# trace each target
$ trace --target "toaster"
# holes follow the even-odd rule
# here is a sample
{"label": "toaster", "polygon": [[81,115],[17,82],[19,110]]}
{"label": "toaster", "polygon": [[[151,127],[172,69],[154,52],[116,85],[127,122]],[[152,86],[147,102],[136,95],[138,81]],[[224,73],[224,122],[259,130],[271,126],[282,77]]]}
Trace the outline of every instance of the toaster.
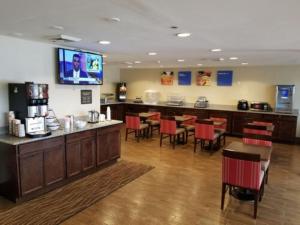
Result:
{"label": "toaster", "polygon": [[249,105],[247,100],[239,100],[238,102],[237,109],[240,110],[248,110],[249,109]]}

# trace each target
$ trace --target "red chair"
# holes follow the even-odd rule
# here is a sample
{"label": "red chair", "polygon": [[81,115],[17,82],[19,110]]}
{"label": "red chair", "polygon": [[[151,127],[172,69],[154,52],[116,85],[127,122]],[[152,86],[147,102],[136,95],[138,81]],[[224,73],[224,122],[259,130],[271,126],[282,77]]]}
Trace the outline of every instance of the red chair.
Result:
{"label": "red chair", "polygon": [[126,135],[125,139],[127,142],[128,134],[133,133],[135,133],[135,137],[137,137],[137,141],[138,143],[142,132],[143,131],[145,137],[146,133],[148,134],[148,130],[149,126],[148,124],[143,124],[141,123],[139,115],[136,113],[126,113]]}
{"label": "red chair", "polygon": [[[257,122],[253,122],[253,123],[245,125],[243,131],[244,136],[243,137],[243,143],[248,144],[257,145],[259,146],[272,147],[272,131],[267,128],[274,125],[271,123]],[[269,170],[270,160],[266,160],[268,161],[262,161],[262,167],[263,169],[266,173],[266,183],[268,182],[268,178]]]}
{"label": "red chair", "polygon": [[160,121],[161,113],[159,112],[154,111],[150,111],[148,112],[154,113],[156,114],[150,117],[146,120],[146,123],[148,123],[150,127],[150,135],[152,138],[153,134],[153,131],[158,130],[159,133],[160,127]]}
{"label": "red chair", "polygon": [[160,146],[162,146],[162,139],[168,137],[170,137],[170,141],[173,145],[173,149],[175,148],[176,138],[177,136],[177,140],[180,139],[180,135],[182,134],[183,138],[182,136],[183,140],[185,136],[185,129],[183,128],[177,128],[176,121],[174,117],[172,116],[162,116],[160,122]]}
{"label": "red chair", "polygon": [[188,140],[188,136],[191,136],[195,134],[195,125],[197,118],[197,116],[185,114],[183,114],[183,117],[188,118],[190,119],[185,121],[181,124],[181,127],[185,128],[186,132],[186,143]]}
{"label": "red chair", "polygon": [[240,188],[247,189],[251,190],[254,194],[254,218],[258,217],[257,216],[257,208],[258,200],[260,201],[262,198],[264,190],[264,172],[261,168],[260,155],[256,154],[253,154],[223,150],[222,169],[222,187],[221,208],[223,211],[224,205],[225,196],[228,186],[230,191],[234,187]]}
{"label": "red chair", "polygon": [[223,146],[224,146],[226,142],[226,138],[227,124],[227,120],[226,118],[216,117],[210,117],[210,121],[211,120],[215,122],[222,122],[222,125],[214,125],[215,129],[215,131],[220,133],[221,135],[221,139],[223,136]]}
{"label": "red chair", "polygon": [[194,149],[194,153],[196,150],[197,145],[199,139],[200,141],[201,150],[203,150],[205,146],[205,141],[209,141],[210,150],[214,150],[213,149],[216,143],[218,148],[220,147],[220,133],[216,132],[214,128],[213,121],[209,120],[198,120],[196,121],[195,130]]}

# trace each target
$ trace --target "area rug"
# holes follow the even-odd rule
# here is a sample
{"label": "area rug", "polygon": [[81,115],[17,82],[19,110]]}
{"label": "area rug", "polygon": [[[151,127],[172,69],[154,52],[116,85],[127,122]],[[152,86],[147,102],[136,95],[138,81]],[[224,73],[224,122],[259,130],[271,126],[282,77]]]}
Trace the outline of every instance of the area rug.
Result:
{"label": "area rug", "polygon": [[6,211],[0,213],[0,225],[30,225],[32,224],[37,225],[53,225],[58,224],[86,208],[90,206],[111,193],[139,177],[155,167],[137,163],[125,161],[123,160],[109,167],[67,185],[61,188],[55,190],[28,202],[22,203]]}

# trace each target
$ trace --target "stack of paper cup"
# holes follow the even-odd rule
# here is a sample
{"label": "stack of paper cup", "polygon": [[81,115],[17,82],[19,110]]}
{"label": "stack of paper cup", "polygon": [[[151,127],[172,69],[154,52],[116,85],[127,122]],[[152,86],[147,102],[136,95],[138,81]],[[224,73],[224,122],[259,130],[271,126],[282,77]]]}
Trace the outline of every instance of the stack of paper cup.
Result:
{"label": "stack of paper cup", "polygon": [[15,119],[14,118],[13,127],[13,133],[16,137],[17,136],[19,135],[19,125],[21,124],[21,120]]}
{"label": "stack of paper cup", "polygon": [[9,111],[11,112],[8,112],[8,118],[9,132],[10,135],[13,135],[13,122],[15,118],[15,115],[13,111]]}
{"label": "stack of paper cup", "polygon": [[25,125],[23,124],[18,124],[18,135],[16,136],[21,137],[25,137]]}

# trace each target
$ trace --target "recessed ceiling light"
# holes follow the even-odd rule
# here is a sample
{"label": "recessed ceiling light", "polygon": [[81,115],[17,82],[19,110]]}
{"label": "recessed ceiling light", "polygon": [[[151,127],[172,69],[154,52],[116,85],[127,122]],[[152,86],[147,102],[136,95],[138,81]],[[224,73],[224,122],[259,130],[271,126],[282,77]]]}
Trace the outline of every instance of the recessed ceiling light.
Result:
{"label": "recessed ceiling light", "polygon": [[219,48],[214,48],[216,49],[212,49],[209,51],[214,52],[221,52],[223,50]]}
{"label": "recessed ceiling light", "polygon": [[224,61],[225,59],[221,57],[220,59],[219,57],[219,61]]}
{"label": "recessed ceiling light", "polygon": [[238,57],[231,57],[228,59],[233,60],[238,60]]}
{"label": "recessed ceiling light", "polygon": [[116,22],[120,22],[121,21],[120,18],[116,17],[111,18],[111,21]]}
{"label": "recessed ceiling light", "polygon": [[175,35],[178,37],[183,38],[191,36],[191,33],[179,33]]}
{"label": "recessed ceiling light", "polygon": [[242,62],[241,65],[248,65],[250,63],[246,62]]}
{"label": "recessed ceiling light", "polygon": [[106,40],[101,40],[103,41],[99,41],[98,43],[103,45],[107,45],[111,44],[111,42]]}
{"label": "recessed ceiling light", "polygon": [[184,62],[186,60],[182,59],[178,59],[177,62]]}
{"label": "recessed ceiling light", "polygon": [[201,63],[197,64],[197,66],[203,66],[203,64],[199,64]]}
{"label": "recessed ceiling light", "polygon": [[134,61],[135,64],[140,64],[142,62],[140,61]]}
{"label": "recessed ceiling light", "polygon": [[159,60],[156,62],[159,64],[162,62]]}
{"label": "recessed ceiling light", "polygon": [[64,27],[59,25],[52,25],[50,28],[57,30],[64,30]]}
{"label": "recessed ceiling light", "polygon": [[154,56],[158,54],[155,52],[149,52],[148,55],[150,56]]}
{"label": "recessed ceiling light", "polygon": [[134,64],[131,62],[125,62],[126,64],[130,65]]}
{"label": "recessed ceiling light", "polygon": [[126,67],[131,68],[132,68],[132,65],[129,65]]}

